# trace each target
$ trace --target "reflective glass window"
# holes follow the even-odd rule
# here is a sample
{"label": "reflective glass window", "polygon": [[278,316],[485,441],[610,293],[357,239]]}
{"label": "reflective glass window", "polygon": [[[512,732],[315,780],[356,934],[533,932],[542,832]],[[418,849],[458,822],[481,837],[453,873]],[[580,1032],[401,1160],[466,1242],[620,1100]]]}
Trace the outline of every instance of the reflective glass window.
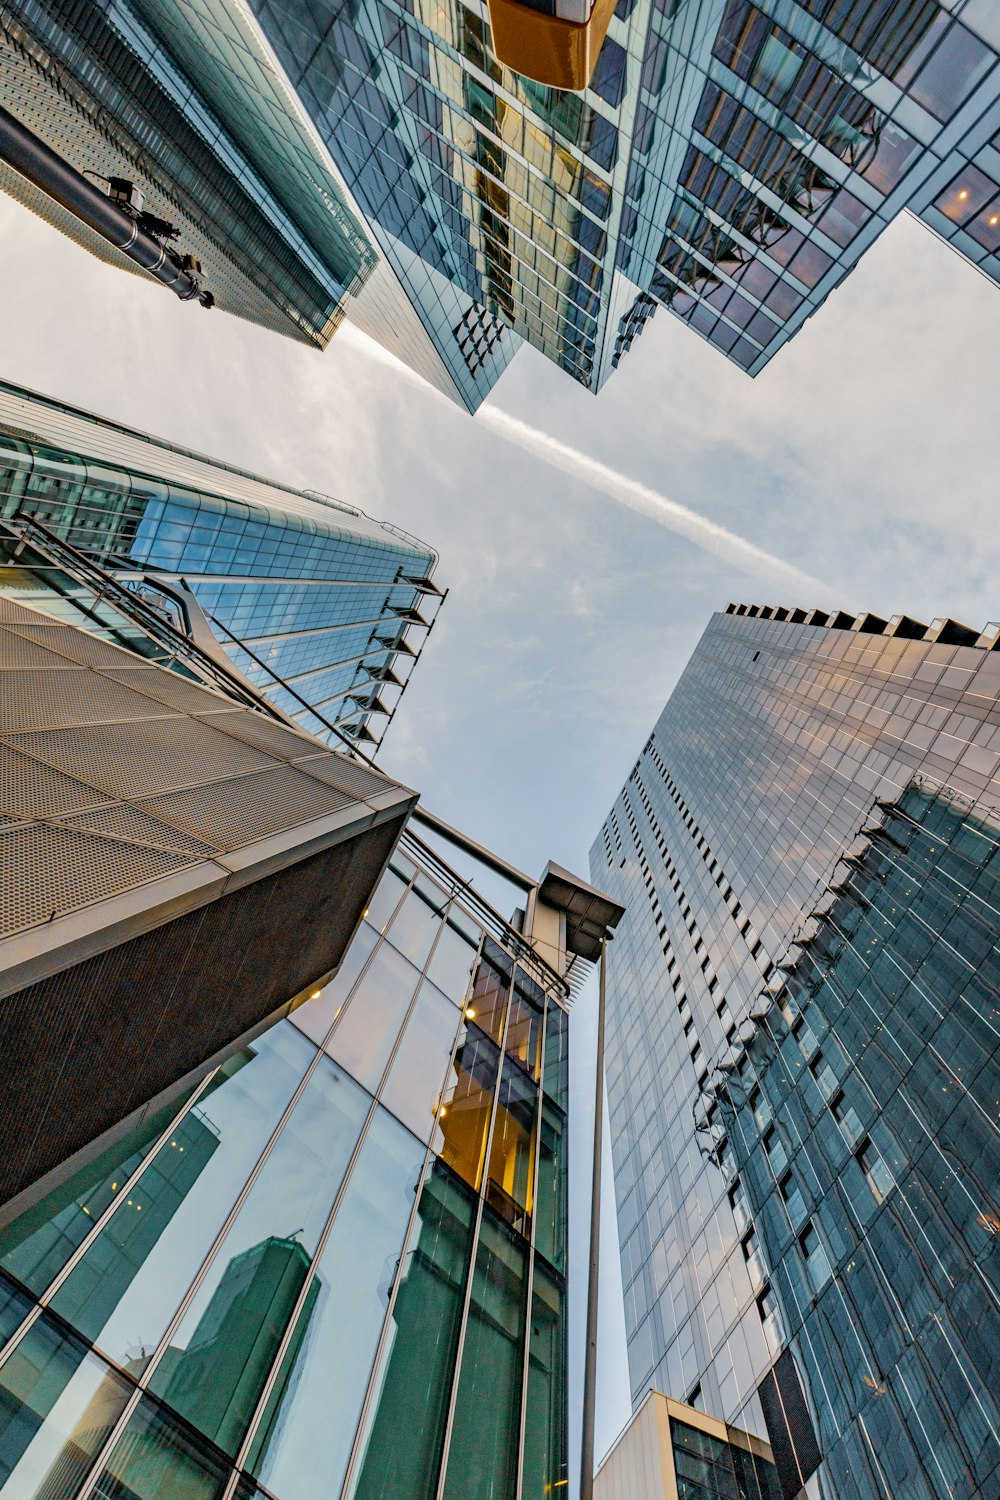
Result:
{"label": "reflective glass window", "polygon": [[826,1249],[815,1226],[810,1224],[800,1236],[799,1243],[805,1262],[809,1281],[814,1291],[820,1291],[832,1274],[829,1260]]}
{"label": "reflective glass window", "polygon": [[300,1500],[327,1500],[340,1492],[380,1334],[395,1269],[413,1202],[424,1155],[418,1141],[383,1110],[377,1110],[340,1204],[290,1346],[254,1442],[249,1468],[271,1491]]}
{"label": "reflective glass window", "polygon": [[327,1046],[329,1053],[372,1093],[376,1089],[414,993],[419,978],[417,969],[387,942],[383,940],[360,981]]}
{"label": "reflective glass window", "polygon": [[349,1494],[352,1500],[381,1500],[392,1494],[412,1500],[433,1500],[452,1385],[472,1239],[476,1203],[469,1192],[440,1162],[433,1163],[422,1187],[416,1220],[404,1257],[387,1340],[374,1385],[375,1398]]}
{"label": "reflective glass window", "polygon": [[291,1317],[371,1102],[365,1092],[329,1060],[322,1058],[273,1147],[151,1379],[151,1389],[225,1451],[235,1453],[251,1418]]}
{"label": "reflective glass window", "polygon": [[467,1024],[452,1064],[452,1075],[445,1089],[438,1119],[440,1135],[435,1135],[435,1150],[472,1188],[478,1188],[488,1125],[499,1065],[499,1048],[474,1025]]}
{"label": "reflective glass window", "polygon": [[780,1183],[780,1191],[793,1229],[798,1228],[806,1215],[806,1209],[805,1202],[800,1189],[793,1175],[789,1173]]}
{"label": "reflective glass window", "polygon": [[541,1061],[541,1048],[545,994],[526,976],[519,974],[512,995],[505,1039],[505,1050],[532,1079],[538,1080]]}
{"label": "reflective glass window", "polygon": [[487,1200],[499,1215],[527,1235],[533,1205],[534,1153],[538,1090],[508,1059],[504,1059],[494,1129],[490,1147]]}
{"label": "reflective glass window", "polygon": [[995,62],[995,55],[974,34],[958,23],[948,24],[949,19],[944,11],[940,11],[904,64],[895,74],[895,80],[939,121],[948,120],[971,91],[983,78]]}
{"label": "reflective glass window", "polygon": [[525,1332],[527,1247],[522,1238],[484,1208],[455,1404],[455,1415],[448,1455],[443,1500],[513,1500],[516,1482]]}
{"label": "reflective glass window", "polygon": [[156,1112],[100,1156],[52,1190],[42,1200],[5,1227],[0,1235],[0,1265],[38,1295],[45,1290],[91,1230],[174,1116],[192,1090],[187,1090],[168,1107]]}
{"label": "reflective glass window", "polygon": [[539,1145],[538,1180],[535,1210],[535,1240],[537,1251],[561,1271],[565,1269],[567,1225],[567,1154],[566,1117],[547,1097],[543,1101],[541,1119],[541,1139]]}
{"label": "reflective glass window", "polygon": [[439,1113],[445,1081],[459,1020],[455,1007],[436,987],[424,980],[379,1100],[423,1141],[428,1139]]}
{"label": "reflective glass window", "polygon": [[331,1026],[343,1008],[352,988],[378,940],[376,932],[367,922],[363,922],[350,945],[339,970],[332,980],[319,991],[313,999],[311,994],[289,1017],[293,1024],[320,1046]]}
{"label": "reflective glass window", "polygon": [[40,1500],[71,1495],[119,1417],[133,1388],[126,1380],[115,1375],[80,1342],[44,1316],[34,1323],[0,1368],[0,1495],[5,1500]]}
{"label": "reflective glass window", "polygon": [[471,972],[476,958],[476,949],[451,919],[442,928],[439,939],[428,965],[427,974],[434,984],[457,1004],[462,1004],[468,991]]}
{"label": "reflective glass window", "polygon": [[390,869],[383,876],[371,899],[365,914],[366,919],[379,933],[383,932],[397,907],[405,891],[404,882]]}
{"label": "reflective glass window", "polygon": [[866,1141],[857,1153],[857,1159],[877,1203],[882,1203],[895,1186],[895,1181],[889,1168],[875,1146],[871,1141]]}
{"label": "reflective glass window", "polygon": [[568,1082],[568,1014],[551,999],[547,1005],[545,1037],[543,1083],[544,1091],[563,1108],[567,1108]]}
{"label": "reflective glass window", "polygon": [[184,1500],[220,1500],[231,1470],[189,1433],[150,1400],[143,1400],[129,1421],[97,1482],[95,1494],[125,1500],[172,1500],[175,1496]]}
{"label": "reflective glass window", "polygon": [[567,1484],[566,1419],[565,1383],[567,1378],[566,1351],[565,1293],[560,1282],[536,1260],[534,1270],[530,1319],[528,1384],[525,1415],[522,1491],[523,1500],[546,1500],[561,1493]]}
{"label": "reflective glass window", "polygon": [[501,967],[491,961],[500,951],[488,939],[477,967],[471,993],[467,998],[466,1015],[499,1044],[502,1037],[510,980],[510,966]]}
{"label": "reflective glass window", "polygon": [[316,1051],[293,1027],[281,1023],[223,1066],[212,1087],[187,1113],[56,1294],[52,1307],[121,1364],[139,1368],[154,1350],[180,1300],[190,1284]]}
{"label": "reflective glass window", "polygon": [[438,888],[425,880],[422,884],[418,876],[418,881],[410,890],[386,930],[386,934],[395,947],[421,969],[424,965],[437,929],[445,899]]}

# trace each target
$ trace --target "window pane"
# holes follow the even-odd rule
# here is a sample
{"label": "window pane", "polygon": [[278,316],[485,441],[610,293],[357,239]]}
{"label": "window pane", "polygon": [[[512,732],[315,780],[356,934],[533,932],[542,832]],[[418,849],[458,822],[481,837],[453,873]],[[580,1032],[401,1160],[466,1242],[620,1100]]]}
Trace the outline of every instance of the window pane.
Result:
{"label": "window pane", "polygon": [[392,1494],[412,1500],[434,1500],[441,1445],[448,1410],[471,1245],[475,1205],[470,1194],[445,1167],[435,1161],[421,1191],[415,1234],[406,1252],[388,1342],[377,1383],[378,1392],[350,1500],[381,1500]]}
{"label": "window pane", "polygon": [[566,1420],[566,1348],[565,1295],[560,1284],[536,1260],[532,1298],[528,1384],[525,1426],[522,1494],[524,1500],[546,1500],[562,1491],[567,1481]]}
{"label": "window pane", "polygon": [[307,1000],[294,1011],[288,1019],[318,1045],[321,1045],[330,1028],[346,1001],[378,939],[376,931],[365,922],[361,926],[350,946],[337,974],[319,993],[318,998]]}
{"label": "window pane", "polygon": [[403,895],[406,887],[396,874],[388,870],[383,876],[370,902],[365,915],[371,926],[381,933],[385,928]]}
{"label": "window pane", "polygon": [[506,1054],[515,1059],[528,1075],[537,1082],[541,1060],[541,1045],[545,999],[544,993],[526,976],[519,972],[512,997],[505,1041]]}
{"label": "window pane", "polygon": [[434,986],[425,981],[422,986],[379,1100],[423,1141],[428,1139],[438,1114],[456,1032],[460,1019],[453,1004]]}
{"label": "window pane", "polygon": [[440,913],[445,901],[444,895],[435,888],[426,895],[416,885],[408,894],[385,932],[395,947],[407,957],[419,968],[423,967],[440,920]]}
{"label": "window pane", "polygon": [[45,1496],[70,1496],[124,1408],[133,1387],[112,1373],[102,1361],[87,1353],[83,1345],[42,1317],[28,1331],[0,1369],[0,1496],[7,1500],[41,1500]]}
{"label": "window pane", "polygon": [[542,1112],[536,1209],[535,1242],[538,1252],[561,1271],[565,1269],[567,1221],[567,1146],[564,1114],[550,1100],[544,1099]]}
{"label": "window pane", "polygon": [[97,1482],[95,1495],[136,1500],[219,1500],[231,1471],[186,1433],[151,1402],[144,1400],[133,1415],[110,1457],[106,1468]]}
{"label": "window pane", "polygon": [[294,1496],[296,1500],[327,1500],[340,1491],[383,1321],[395,1266],[414,1199],[424,1151],[417,1141],[384,1111],[378,1110],[358,1157],[316,1271],[313,1293],[303,1308],[301,1330],[278,1379],[254,1445],[249,1469],[277,1494]]}
{"label": "window pane", "polygon": [[[488,939],[484,945],[483,956],[477,967],[471,994],[468,999],[466,1014],[497,1043],[501,1041],[510,981],[510,967],[498,947]],[[489,960],[498,956],[504,958],[504,965],[500,966]]]}
{"label": "window pane", "polygon": [[316,1051],[292,1026],[280,1024],[225,1065],[218,1080],[183,1119],[53,1299],[53,1308],[118,1362],[137,1370],[153,1351]]}
{"label": "window pane", "polygon": [[312,1258],[370,1105],[369,1096],[333,1064],[323,1057],[281,1133],[152,1378],[151,1389],[226,1451],[235,1453],[260,1396],[310,1266]]}
{"label": "window pane", "polygon": [[528,1235],[533,1204],[534,1149],[538,1099],[538,1091],[508,1059],[504,1059],[493,1135],[491,1143],[487,1192],[488,1202],[505,1220],[524,1234]]}
{"label": "window pane", "polygon": [[543,1082],[545,1092],[565,1110],[567,1103],[568,1081],[568,1015],[551,999],[547,1006]]}
{"label": "window pane", "polygon": [[375,1092],[417,984],[419,971],[384,940],[358,985],[327,1046],[328,1052],[371,1092]]}
{"label": "window pane", "polygon": [[443,928],[428,967],[427,974],[434,984],[458,1005],[464,1001],[468,989],[471,971],[476,958],[476,951],[454,926],[447,922]]}
{"label": "window pane", "polygon": [[440,1137],[435,1136],[434,1146],[443,1160],[474,1188],[478,1189],[488,1123],[499,1065],[499,1049],[475,1025],[467,1025],[453,1063],[453,1076],[446,1088],[439,1116]]}
{"label": "window pane", "polygon": [[524,1344],[527,1247],[521,1238],[484,1208],[460,1374],[444,1492],[445,1500],[512,1500],[515,1493]]}

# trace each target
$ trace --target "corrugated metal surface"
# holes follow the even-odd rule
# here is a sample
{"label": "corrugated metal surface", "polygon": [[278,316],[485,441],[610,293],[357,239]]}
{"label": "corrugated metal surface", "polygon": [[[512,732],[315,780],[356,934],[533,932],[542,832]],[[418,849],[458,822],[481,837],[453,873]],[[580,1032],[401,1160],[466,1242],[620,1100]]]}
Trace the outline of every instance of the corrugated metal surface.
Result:
{"label": "corrugated metal surface", "polygon": [[672,1480],[673,1466],[669,1459],[669,1425],[664,1397],[652,1391],[602,1465],[595,1478],[594,1489],[595,1500],[676,1500],[676,1490]]}

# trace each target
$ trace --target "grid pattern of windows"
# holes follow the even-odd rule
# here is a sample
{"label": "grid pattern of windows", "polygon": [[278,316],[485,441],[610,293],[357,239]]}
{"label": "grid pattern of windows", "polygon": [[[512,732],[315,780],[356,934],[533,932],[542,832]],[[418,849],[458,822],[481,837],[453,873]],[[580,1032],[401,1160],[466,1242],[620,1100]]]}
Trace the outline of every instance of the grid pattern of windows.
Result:
{"label": "grid pattern of windows", "polygon": [[[115,567],[152,567],[169,578],[184,579],[218,631],[223,645],[243,673],[302,726],[328,740],[331,733],[301,700],[347,731],[377,742],[401,689],[392,666],[418,656],[440,597],[432,591],[429,608],[415,583],[430,578],[437,555],[416,541],[360,516],[354,526],[348,510],[287,492],[251,476],[241,477],[206,460],[180,467],[169,447],[131,435],[130,452],[115,457],[68,451],[49,437],[56,426],[49,408],[8,386],[0,394],[9,409],[0,411],[0,516],[10,516],[20,507],[76,547]],[[63,411],[75,423],[77,439],[97,438],[82,414]]]}
{"label": "grid pattern of windows", "polygon": [[335,980],[302,996],[290,1016],[212,1074],[181,1104],[148,1120],[0,1235],[0,1495],[15,1500],[84,1500],[105,1495],[264,1496],[302,1500],[396,1495],[432,1500],[439,1490],[470,1500],[541,1499],[566,1483],[565,1335],[567,1015],[558,1003],[422,867],[397,850]]}
{"label": "grid pattern of windows", "polygon": [[[774,1285],[777,1252],[754,1215],[760,1188],[737,1165],[734,1143],[708,1086],[734,1064],[775,988],[791,942],[808,945],[839,859],[858,855],[876,801],[895,800],[918,773],[966,796],[1000,806],[1000,652],[987,649],[994,637],[945,621],[932,630],[908,621],[733,607],[713,619],[591,850],[591,877],[628,907],[609,957],[607,1076],[633,1402],[651,1386],[683,1398],[699,1384],[706,1410],[764,1437],[760,1383],[785,1344],[788,1318]],[[803,1177],[800,1144],[767,1091],[747,1080],[744,1106],[759,1143],[753,1165],[766,1181],[786,1238],[813,1285],[826,1286],[840,1252],[813,1211],[815,1184]],[[841,1059],[824,1044],[812,1015],[791,1016],[785,1045],[850,1147],[854,1168],[874,1205],[876,1190],[892,1202],[895,1167],[842,1082]]]}
{"label": "grid pattern of windows", "polygon": [[[729,1145],[729,1169],[737,1171],[774,1271],[769,1294],[780,1301],[782,1326],[809,1387],[830,1484],[837,1493],[989,1496],[1000,1474],[1000,1404],[997,1400],[997,1350],[1000,1346],[1000,1287],[997,1282],[994,1188],[1000,1174],[1000,1136],[995,1113],[1000,975],[996,937],[1000,895],[1000,825],[997,814],[925,785],[914,785],[885,810],[864,854],[836,882],[833,904],[750,1035],[733,1072],[716,1090]],[[748,1097],[747,1089],[765,1094],[795,1156],[777,1199]],[[816,1084],[818,1059],[837,1082],[834,1098]]]}

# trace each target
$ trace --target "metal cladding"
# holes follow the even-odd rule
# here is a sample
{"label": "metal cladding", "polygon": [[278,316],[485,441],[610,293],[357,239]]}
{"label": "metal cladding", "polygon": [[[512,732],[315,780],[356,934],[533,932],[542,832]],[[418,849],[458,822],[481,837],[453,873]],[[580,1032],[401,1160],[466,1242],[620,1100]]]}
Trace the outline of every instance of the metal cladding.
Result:
{"label": "metal cladding", "polygon": [[217,692],[6,598],[0,601],[0,859],[3,871],[0,911],[0,1029],[12,1081],[0,1113],[0,1198],[9,1199],[50,1168],[276,1014],[303,987],[336,967],[415,797],[404,788]]}

